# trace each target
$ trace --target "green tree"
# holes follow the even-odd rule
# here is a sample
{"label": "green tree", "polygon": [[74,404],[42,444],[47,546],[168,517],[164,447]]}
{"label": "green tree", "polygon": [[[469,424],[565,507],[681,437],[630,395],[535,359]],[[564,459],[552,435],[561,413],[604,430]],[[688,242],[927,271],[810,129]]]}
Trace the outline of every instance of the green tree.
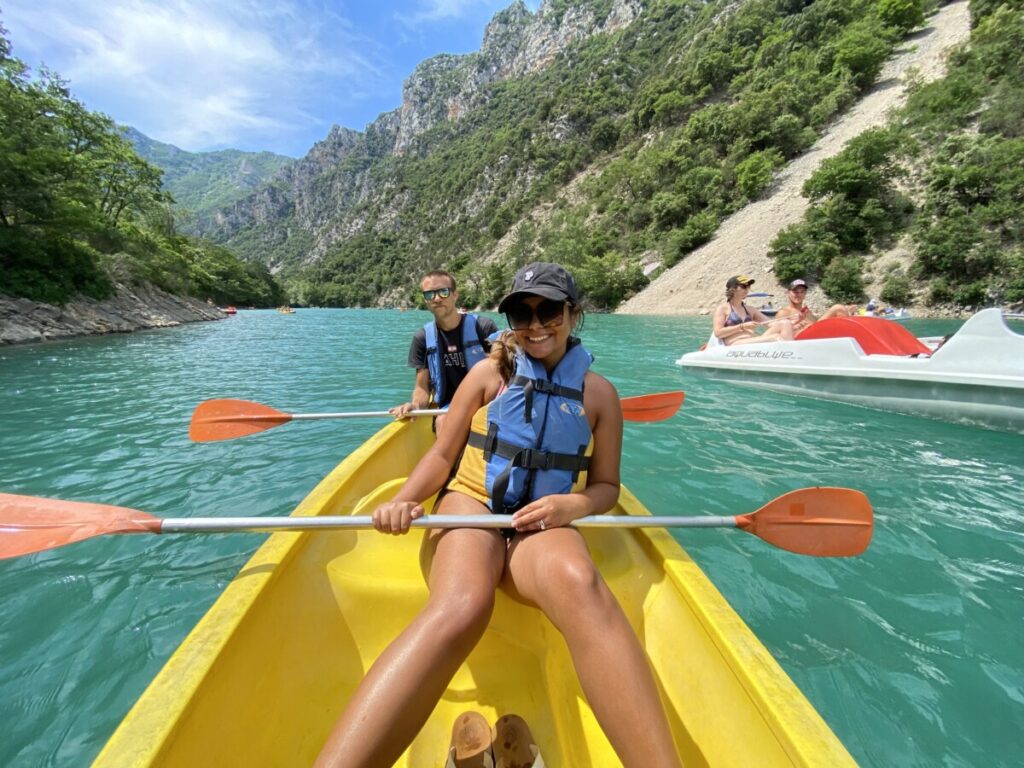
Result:
{"label": "green tree", "polygon": [[832,301],[850,303],[859,301],[864,296],[864,287],[862,275],[863,267],[863,261],[858,257],[841,257],[832,259],[824,271],[821,281],[821,287]]}
{"label": "green tree", "polygon": [[892,34],[877,19],[866,19],[852,25],[844,31],[835,44],[833,53],[836,66],[849,72],[859,88],[865,89],[875,81],[891,48]]}
{"label": "green tree", "polygon": [[924,12],[921,0],[878,0],[875,7],[879,18],[888,26],[899,30],[904,33],[916,28],[924,22]]}
{"label": "green tree", "polygon": [[737,165],[736,170],[737,185],[742,193],[749,199],[756,199],[772,180],[775,170],[783,165],[785,159],[776,148],[753,153]]}

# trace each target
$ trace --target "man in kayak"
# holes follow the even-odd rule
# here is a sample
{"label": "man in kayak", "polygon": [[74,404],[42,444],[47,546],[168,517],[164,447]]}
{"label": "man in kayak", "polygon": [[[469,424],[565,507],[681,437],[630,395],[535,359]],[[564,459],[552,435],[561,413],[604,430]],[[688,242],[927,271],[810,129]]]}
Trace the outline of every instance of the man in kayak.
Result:
{"label": "man in kayak", "polygon": [[[389,410],[398,418],[404,418],[412,410],[427,408],[431,402],[445,409],[470,368],[485,357],[490,348],[489,337],[497,332],[497,327],[493,320],[470,313],[461,313],[458,308],[458,293],[454,276],[443,270],[434,270],[424,276],[420,285],[423,298],[434,318],[415,333],[409,350],[408,365],[416,371],[414,387],[410,401]],[[435,429],[439,431],[444,419],[443,414],[435,420]]]}
{"label": "man in kayak", "polygon": [[445,426],[392,501],[379,505],[373,514],[375,528],[383,533],[406,534],[413,520],[424,514],[423,502],[441,491],[435,512],[454,516],[511,512],[513,528],[506,531],[477,528],[434,529],[425,538],[423,559],[429,568],[429,598],[423,609],[371,666],[334,727],[318,758],[317,766],[391,766],[414,740],[449,684],[488,626],[499,585],[515,598],[540,609],[564,637],[587,700],[622,765],[632,768],[678,768],[680,762],[647,658],[625,614],[592,559],[581,533],[569,524],[582,516],[609,512],[619,497],[623,419],[620,399],[610,382],[590,369],[593,358],[572,333],[584,318],[573,277],[557,264],[533,263],[521,269],[500,306],[512,330],[498,336],[488,360],[472,368],[454,396]]}
{"label": "man in kayak", "polygon": [[788,319],[792,322],[794,332],[798,332],[820,320],[833,317],[850,316],[856,313],[856,307],[852,305],[836,304],[831,307],[819,318],[805,304],[808,286],[804,279],[795,279],[788,286],[787,295],[789,303],[776,314],[776,319]]}

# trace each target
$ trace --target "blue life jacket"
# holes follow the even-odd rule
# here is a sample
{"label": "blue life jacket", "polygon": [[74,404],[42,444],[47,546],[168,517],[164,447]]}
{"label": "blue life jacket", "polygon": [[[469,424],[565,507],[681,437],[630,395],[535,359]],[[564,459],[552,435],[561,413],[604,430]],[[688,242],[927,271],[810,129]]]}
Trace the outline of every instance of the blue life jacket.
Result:
{"label": "blue life jacket", "polygon": [[590,458],[586,455],[591,439],[591,430],[583,405],[584,379],[594,357],[575,339],[570,339],[570,347],[549,377],[542,363],[530,357],[520,349],[517,355],[515,372],[506,390],[487,406],[487,435],[470,432],[466,451],[481,450],[485,464],[486,490],[490,497],[490,506],[493,512],[513,511],[544,495],[569,493],[580,473],[588,468]]}
{"label": "blue life jacket", "polygon": [[[432,392],[435,402],[442,403],[445,399],[445,379],[442,363],[442,352],[439,348],[438,339],[439,334],[436,323],[432,321],[424,325],[426,340],[426,358]],[[487,350],[484,349],[477,325],[478,319],[476,315],[469,313],[463,316],[462,329],[462,339],[467,371],[471,369],[475,364],[487,356]]]}

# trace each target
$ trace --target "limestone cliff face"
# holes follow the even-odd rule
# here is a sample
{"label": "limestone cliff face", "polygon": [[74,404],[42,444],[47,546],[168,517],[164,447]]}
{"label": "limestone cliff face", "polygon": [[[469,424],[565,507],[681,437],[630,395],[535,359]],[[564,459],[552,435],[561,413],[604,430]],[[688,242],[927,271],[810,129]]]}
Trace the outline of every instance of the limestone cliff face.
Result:
{"label": "limestone cliff face", "polygon": [[548,0],[544,1],[535,15],[519,0],[495,16],[486,29],[480,51],[463,55],[442,54],[420,63],[404,83],[402,103],[398,109],[381,115],[361,133],[337,126],[300,161],[283,170],[271,184],[217,214],[212,238],[233,246],[243,257],[265,262],[274,270],[318,261],[333,244],[363,230],[368,224],[364,210],[374,207],[373,226],[378,232],[397,227],[407,198],[387,171],[370,174],[372,165],[389,156],[431,151],[429,131],[443,122],[455,123],[486,98],[488,84],[542,70],[569,46],[598,33],[615,31],[631,23],[643,10],[642,0],[614,0],[600,19],[594,7],[608,8],[608,4],[586,3],[559,10]]}
{"label": "limestone cliff face", "polygon": [[573,44],[597,33],[615,31],[632,22],[643,10],[640,0],[615,0],[607,17],[596,18],[594,7],[588,5],[574,6],[559,12],[546,0],[534,16],[520,0],[496,15],[487,27],[480,51],[462,56],[442,55],[422,62],[404,84],[400,126],[395,148],[398,153],[408,150],[417,137],[441,121],[457,121],[480,101],[484,88],[490,83],[538,71],[552,63],[557,55]]}

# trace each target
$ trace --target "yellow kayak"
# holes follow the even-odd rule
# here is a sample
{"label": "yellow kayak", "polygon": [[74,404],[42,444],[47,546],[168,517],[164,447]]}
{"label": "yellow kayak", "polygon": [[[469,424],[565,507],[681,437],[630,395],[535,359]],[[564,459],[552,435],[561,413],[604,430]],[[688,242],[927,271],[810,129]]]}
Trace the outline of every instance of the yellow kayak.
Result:
{"label": "yellow kayak", "polygon": [[[299,766],[311,764],[347,700],[374,659],[424,604],[427,594],[419,557],[422,529],[402,537],[347,531],[273,534],[234,579],[135,704],[97,758],[94,766]],[[684,763],[689,766],[854,766],[851,756],[791,680],[675,540],[664,529],[589,529],[583,531],[595,560],[631,620],[649,656]],[[510,712],[526,718],[549,768],[619,765],[580,690],[563,638],[539,612],[501,593],[485,636],[457,674],[421,732],[396,765],[414,768],[444,765],[453,721],[464,710],[477,710],[491,721]],[[378,502],[391,496],[434,439],[427,418],[385,427],[332,471],[295,510],[294,515],[369,514]],[[616,514],[648,515],[642,504],[624,487]]]}

